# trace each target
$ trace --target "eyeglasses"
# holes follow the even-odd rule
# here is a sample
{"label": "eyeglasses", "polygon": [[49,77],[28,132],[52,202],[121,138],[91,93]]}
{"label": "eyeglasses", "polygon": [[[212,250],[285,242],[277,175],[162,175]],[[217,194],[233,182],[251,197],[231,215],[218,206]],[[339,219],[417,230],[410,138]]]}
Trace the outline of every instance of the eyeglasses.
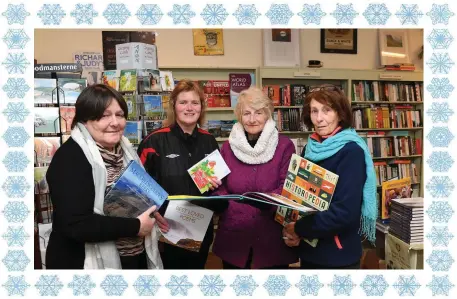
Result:
{"label": "eyeglasses", "polygon": [[327,85],[325,86],[321,86],[315,87],[309,90],[309,93],[320,91],[333,91],[342,92],[341,88],[337,86],[333,85]]}

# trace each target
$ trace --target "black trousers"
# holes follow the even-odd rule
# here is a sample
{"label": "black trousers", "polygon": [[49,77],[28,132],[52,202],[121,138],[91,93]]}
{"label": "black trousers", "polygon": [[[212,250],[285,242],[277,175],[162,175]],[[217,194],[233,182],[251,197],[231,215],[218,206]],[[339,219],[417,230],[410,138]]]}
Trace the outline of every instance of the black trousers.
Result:
{"label": "black trousers", "polygon": [[315,264],[307,262],[301,260],[300,263],[300,268],[303,269],[360,269],[360,261],[350,265],[337,267],[331,266],[327,266]]}
{"label": "black trousers", "polygon": [[160,253],[164,268],[165,269],[204,269],[208,255],[208,249],[204,248],[200,248],[200,252],[196,252],[188,250],[175,246],[163,242],[164,250]]}
{"label": "black trousers", "polygon": [[133,256],[122,256],[120,257],[122,269],[147,269],[147,254],[145,249],[143,252],[137,255]]}
{"label": "black trousers", "polygon": [[[250,264],[251,266],[253,252],[251,247],[247,261],[244,267],[242,268],[236,266],[229,263],[225,261],[221,261],[223,262],[223,269],[250,269]],[[288,269],[289,267],[289,265],[276,265],[278,266],[274,266],[263,268],[261,269]]]}

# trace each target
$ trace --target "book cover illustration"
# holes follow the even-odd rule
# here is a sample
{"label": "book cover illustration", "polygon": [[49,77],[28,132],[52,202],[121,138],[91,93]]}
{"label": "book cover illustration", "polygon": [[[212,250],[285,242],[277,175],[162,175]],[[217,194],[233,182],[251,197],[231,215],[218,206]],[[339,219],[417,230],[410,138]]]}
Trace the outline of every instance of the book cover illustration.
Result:
{"label": "book cover illustration", "polygon": [[58,79],[59,93],[59,100],[60,104],[75,104],[77,99],[82,91],[87,87],[87,83],[86,79],[61,78]]}
{"label": "book cover illustration", "polygon": [[216,138],[221,137],[222,129],[222,124],[221,120],[208,120],[208,132],[214,136]]}
{"label": "book cover illustration", "polygon": [[136,91],[137,87],[137,70],[133,69],[128,69],[130,70],[121,70],[120,75],[119,91],[126,92],[131,92]]}
{"label": "book cover illustration", "polygon": [[162,128],[163,124],[164,123],[160,120],[156,121],[152,120],[144,120],[144,126],[145,136],[149,135],[151,133],[155,130]]}
{"label": "book cover illustration", "polygon": [[148,92],[149,91],[154,91],[158,92],[162,91],[162,88],[160,80],[160,74],[159,70],[150,69],[146,69],[142,71],[141,72],[142,78],[141,83],[142,81],[142,91]]}
{"label": "book cover illustration", "polygon": [[172,91],[174,88],[174,83],[173,76],[171,71],[160,71],[160,80],[161,86],[163,91]]}
{"label": "book cover illustration", "polygon": [[34,141],[35,163],[37,166],[50,163],[54,154],[60,146],[60,137],[34,137]]}
{"label": "book cover illustration", "polygon": [[63,133],[67,133],[71,132],[71,126],[73,119],[75,115],[75,107],[73,106],[60,106],[59,109],[60,109],[60,113],[61,119],[60,118],[61,126],[61,132]]}
{"label": "book cover illustration", "polygon": [[[283,186],[282,195],[301,204],[315,209],[319,211],[324,211],[328,209],[336,187],[339,176],[312,162],[296,154],[293,154],[290,162],[286,179]],[[287,209],[279,207],[275,216],[275,220],[284,226],[292,222],[296,221],[303,216],[299,211]],[[314,248],[317,244],[318,240],[304,240]]]}
{"label": "book cover illustration", "polygon": [[411,177],[407,177],[402,179],[394,180],[387,181],[382,183],[382,187],[381,212],[381,220],[383,223],[387,223],[390,221],[391,207],[391,203],[392,199],[406,198],[410,198],[412,190],[411,189]]}
{"label": "book cover illustration", "polygon": [[162,96],[158,95],[143,95],[144,110],[144,114],[147,119],[155,120],[164,118],[163,117],[162,100]]}
{"label": "book cover illustration", "polygon": [[51,134],[60,133],[59,109],[58,107],[35,107],[35,113],[34,122],[35,134]]}
{"label": "book cover illustration", "polygon": [[213,178],[221,180],[230,173],[230,170],[217,149],[210,154],[192,167],[188,169],[188,172],[194,182],[201,193],[208,191],[211,184],[207,178]]}
{"label": "book cover illustration", "polygon": [[124,131],[124,136],[133,144],[139,144],[141,140],[141,133],[142,131],[141,126],[141,122],[139,121],[127,121],[126,124]]}
{"label": "book cover illustration", "polygon": [[232,130],[235,123],[235,121],[233,120],[221,120],[221,132],[220,136],[223,138],[227,138],[230,136],[231,130]]}
{"label": "book cover illustration", "polygon": [[56,94],[57,83],[55,79],[40,79],[36,78],[35,80],[34,78],[34,104],[57,104],[57,92]]}
{"label": "book cover illustration", "polygon": [[34,176],[35,190],[35,194],[44,194],[49,193],[49,187],[45,177],[48,167],[35,167],[34,170]]}
{"label": "book cover illustration", "polygon": [[255,78],[255,74],[253,73],[230,73],[229,76],[230,98],[231,107],[235,107],[236,106],[238,97],[241,91],[245,90],[252,86],[256,86]]}
{"label": "book cover illustration", "polygon": [[136,95],[124,95],[124,99],[127,105],[128,111],[127,119],[136,119],[137,115],[138,117],[138,113],[137,100]]}
{"label": "book cover illustration", "polygon": [[198,252],[199,251],[207,229],[214,213],[211,210],[195,205],[187,201],[170,201],[164,216],[169,225],[169,231],[161,236],[160,240],[166,243],[192,251]]}
{"label": "book cover illustration", "polygon": [[107,70],[103,72],[102,78],[102,82],[103,84],[111,87],[117,90],[119,90],[120,72],[119,70]]}
{"label": "book cover illustration", "polygon": [[168,196],[168,193],[149,175],[140,164],[132,160],[114,183],[110,187],[105,196],[104,203],[104,211],[105,215],[123,217],[135,218],[152,206],[156,205],[158,210]]}

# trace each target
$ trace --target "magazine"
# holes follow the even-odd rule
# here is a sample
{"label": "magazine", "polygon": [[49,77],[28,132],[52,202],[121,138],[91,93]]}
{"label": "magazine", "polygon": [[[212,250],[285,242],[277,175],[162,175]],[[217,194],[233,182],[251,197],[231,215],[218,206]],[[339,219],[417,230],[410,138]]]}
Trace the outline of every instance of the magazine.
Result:
{"label": "magazine", "polygon": [[381,221],[384,223],[389,223],[390,219],[391,209],[391,203],[392,199],[407,198],[411,197],[411,177],[406,177],[406,178],[388,181],[382,183],[382,188],[381,211]]}
{"label": "magazine", "polygon": [[[336,187],[339,176],[304,158],[294,153],[289,164],[288,173],[285,180],[282,192],[283,196],[302,205],[316,209],[318,211],[324,211],[328,209]],[[279,207],[275,216],[275,220],[284,226],[299,219],[305,215],[298,210],[293,210],[282,207]],[[319,239],[309,240],[305,239],[303,240],[315,248]]]}
{"label": "magazine", "polygon": [[188,172],[194,182],[201,193],[208,191],[211,184],[207,178],[215,178],[220,180],[229,174],[230,170],[225,162],[223,158],[220,154],[219,150],[215,150],[210,154],[202,160],[188,169]]}
{"label": "magazine", "polygon": [[189,250],[198,252],[200,248],[208,227],[212,219],[213,213],[211,210],[198,206],[186,201],[170,201],[164,216],[169,225],[169,231],[166,233],[162,233],[163,237],[160,238],[161,241]]}
{"label": "magazine", "polygon": [[156,205],[158,210],[163,203],[168,198],[168,193],[146,172],[142,166],[135,161],[132,160],[105,194],[104,207],[104,215],[111,216],[135,218],[152,206]]}

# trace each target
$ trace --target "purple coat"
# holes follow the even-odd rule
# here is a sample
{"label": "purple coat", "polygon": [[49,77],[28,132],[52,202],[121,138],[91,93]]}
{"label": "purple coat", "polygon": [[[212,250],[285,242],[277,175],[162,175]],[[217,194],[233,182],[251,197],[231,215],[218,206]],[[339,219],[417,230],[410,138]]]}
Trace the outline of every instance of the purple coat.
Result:
{"label": "purple coat", "polygon": [[[226,210],[221,214],[212,251],[223,260],[233,265],[243,268],[247,261],[250,249],[253,249],[252,268],[262,268],[298,262],[298,256],[295,249],[287,247],[282,238],[282,226],[274,220],[277,207],[272,204],[270,209],[264,210],[232,200]],[[221,195],[226,194],[241,194],[251,191],[281,193],[291,156],[295,151],[294,145],[289,138],[280,135],[278,143],[273,159],[266,163],[258,165],[246,164],[238,160],[231,149],[229,142],[224,143],[221,150],[221,154],[232,172],[225,179],[215,194]]]}

